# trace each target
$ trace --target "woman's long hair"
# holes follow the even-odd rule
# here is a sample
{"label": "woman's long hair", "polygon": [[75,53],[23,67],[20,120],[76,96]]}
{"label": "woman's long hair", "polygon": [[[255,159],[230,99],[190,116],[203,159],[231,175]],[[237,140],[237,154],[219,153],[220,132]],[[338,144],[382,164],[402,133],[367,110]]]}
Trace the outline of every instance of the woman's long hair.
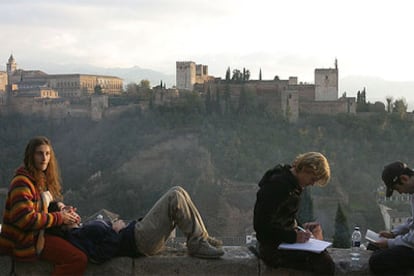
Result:
{"label": "woman's long hair", "polygon": [[[24,161],[24,165],[26,169],[34,178],[38,187],[41,191],[45,190],[49,190],[55,200],[62,200],[61,187],[61,180],[59,167],[56,159],[52,145],[49,139],[43,136],[39,136],[31,139],[27,145],[25,150]],[[35,166],[34,160],[34,156],[37,146],[45,145],[49,146],[50,152],[50,160],[46,169],[44,172],[38,170]]]}

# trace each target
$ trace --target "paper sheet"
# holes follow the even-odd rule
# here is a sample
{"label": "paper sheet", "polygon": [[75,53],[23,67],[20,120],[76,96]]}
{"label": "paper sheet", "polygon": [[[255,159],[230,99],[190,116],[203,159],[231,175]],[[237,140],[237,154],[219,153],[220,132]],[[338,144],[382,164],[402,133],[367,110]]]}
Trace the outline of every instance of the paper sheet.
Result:
{"label": "paper sheet", "polygon": [[279,245],[278,249],[289,250],[299,250],[308,251],[312,252],[319,253],[326,249],[328,247],[332,245],[332,243],[331,242],[323,241],[311,238],[308,242],[304,243],[283,243]]}

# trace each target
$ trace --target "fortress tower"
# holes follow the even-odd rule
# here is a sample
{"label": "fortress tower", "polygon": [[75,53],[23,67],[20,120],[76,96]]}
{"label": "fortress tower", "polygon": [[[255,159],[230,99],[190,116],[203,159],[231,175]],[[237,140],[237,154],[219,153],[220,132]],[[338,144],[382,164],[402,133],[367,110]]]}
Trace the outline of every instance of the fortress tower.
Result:
{"label": "fortress tower", "polygon": [[176,61],[176,89],[187,90],[193,91],[194,84],[201,84],[209,80],[208,71],[208,65],[197,64],[192,61]]}
{"label": "fortress tower", "polygon": [[338,92],[339,88],[338,79],[338,66],[337,59],[335,59],[335,68],[321,69],[315,69],[315,101],[334,101],[338,100]]}
{"label": "fortress tower", "polygon": [[193,90],[193,85],[195,84],[196,80],[196,66],[195,62],[189,61],[177,61],[176,64],[176,85],[177,89],[188,90]]}

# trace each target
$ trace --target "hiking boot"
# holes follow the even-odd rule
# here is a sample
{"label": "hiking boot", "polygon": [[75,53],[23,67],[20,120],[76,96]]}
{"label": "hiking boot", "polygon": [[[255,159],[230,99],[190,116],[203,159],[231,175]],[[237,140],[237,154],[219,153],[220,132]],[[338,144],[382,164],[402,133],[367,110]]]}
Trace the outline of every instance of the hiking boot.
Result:
{"label": "hiking boot", "polygon": [[200,258],[213,259],[220,258],[223,254],[224,256],[224,252],[221,248],[217,248],[209,244],[209,243],[206,239],[200,238],[196,238],[189,241],[187,243],[187,247],[189,255]]}
{"label": "hiking boot", "polygon": [[223,241],[220,240],[210,236],[207,237],[207,242],[211,245],[217,248],[220,247],[224,246],[223,245]]}

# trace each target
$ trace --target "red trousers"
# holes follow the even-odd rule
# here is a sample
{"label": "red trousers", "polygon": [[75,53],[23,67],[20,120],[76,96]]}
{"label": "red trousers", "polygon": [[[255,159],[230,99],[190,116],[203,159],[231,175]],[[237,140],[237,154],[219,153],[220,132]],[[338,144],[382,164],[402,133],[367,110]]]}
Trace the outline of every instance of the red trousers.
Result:
{"label": "red trousers", "polygon": [[73,276],[78,275],[83,275],[87,267],[88,259],[85,253],[67,241],[60,237],[51,235],[45,234],[45,245],[43,250],[39,258],[45,260],[54,264],[54,268],[52,272],[52,276],[69,275]]}

